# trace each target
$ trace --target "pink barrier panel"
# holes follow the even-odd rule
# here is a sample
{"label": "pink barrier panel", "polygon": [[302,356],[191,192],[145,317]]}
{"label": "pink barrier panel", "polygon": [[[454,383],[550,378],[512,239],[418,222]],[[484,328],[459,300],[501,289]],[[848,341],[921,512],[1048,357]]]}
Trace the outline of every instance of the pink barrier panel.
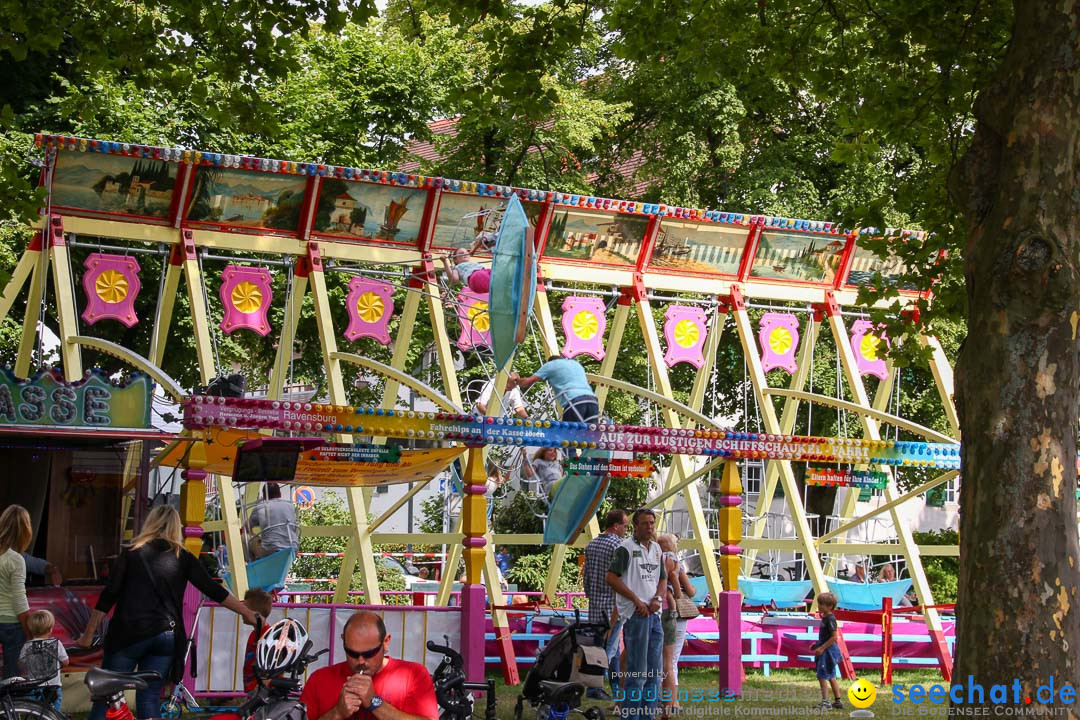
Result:
{"label": "pink barrier panel", "polygon": [[[812,639],[798,639],[792,636],[810,634],[816,638],[817,630],[816,621],[812,617],[783,616],[782,621],[789,624],[777,625],[781,617],[744,616],[741,623],[743,655],[786,656],[786,660],[748,660],[743,663],[745,667],[761,667],[765,661],[772,667],[812,668],[813,663],[799,660],[797,656],[811,654]],[[687,642],[681,657],[680,666],[717,666],[717,657],[722,651],[719,631],[713,617],[702,616],[689,621],[687,629]],[[923,660],[920,666],[937,667],[937,661],[927,628],[921,620],[896,618],[893,627],[893,649],[894,661],[899,658],[915,658]],[[846,621],[840,625],[856,668],[880,668],[881,644],[881,626],[872,624]],[[536,635],[553,635],[565,625],[549,623],[542,615],[529,623],[526,617],[514,617],[511,612],[510,625],[515,653],[519,659],[534,657],[542,642]],[[944,635],[951,642],[955,635],[955,622],[946,619],[943,623]],[[490,658],[497,656],[497,643],[488,639],[484,654]],[[486,632],[493,633],[493,626],[488,619]],[[488,662],[489,667],[496,667],[497,663]],[[758,637],[746,637],[756,633]]]}

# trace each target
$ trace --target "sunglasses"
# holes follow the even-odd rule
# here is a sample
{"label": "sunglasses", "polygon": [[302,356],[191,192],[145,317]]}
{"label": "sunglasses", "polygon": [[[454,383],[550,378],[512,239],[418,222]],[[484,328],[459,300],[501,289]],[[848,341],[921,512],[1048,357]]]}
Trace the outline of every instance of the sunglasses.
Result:
{"label": "sunglasses", "polygon": [[353,659],[371,659],[384,649],[384,641],[382,641],[375,647],[366,651],[356,651],[349,648],[343,643],[343,648],[347,656]]}

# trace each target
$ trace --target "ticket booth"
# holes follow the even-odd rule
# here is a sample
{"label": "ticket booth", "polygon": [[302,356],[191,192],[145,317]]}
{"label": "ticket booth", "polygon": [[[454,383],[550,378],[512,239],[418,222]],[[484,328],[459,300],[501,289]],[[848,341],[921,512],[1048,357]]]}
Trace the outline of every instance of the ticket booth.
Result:
{"label": "ticket booth", "polygon": [[7,370],[0,370],[0,467],[4,468],[5,481],[0,484],[0,508],[20,503],[29,511],[34,532],[29,554],[48,560],[60,570],[66,584],[100,584],[126,533],[129,538],[144,511],[150,452],[170,435],[149,428],[152,382],[142,374],[118,384],[93,371],[82,381],[67,384],[58,372],[45,371],[29,379],[17,379]]}

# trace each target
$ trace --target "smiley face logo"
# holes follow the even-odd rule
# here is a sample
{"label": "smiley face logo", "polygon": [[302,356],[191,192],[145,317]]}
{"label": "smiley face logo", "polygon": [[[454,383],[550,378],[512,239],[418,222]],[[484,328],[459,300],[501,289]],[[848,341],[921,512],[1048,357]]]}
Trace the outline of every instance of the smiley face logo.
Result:
{"label": "smiley face logo", "polygon": [[872,705],[876,698],[876,689],[873,684],[864,679],[860,678],[850,686],[847,692],[850,703],[857,708],[866,708]]}

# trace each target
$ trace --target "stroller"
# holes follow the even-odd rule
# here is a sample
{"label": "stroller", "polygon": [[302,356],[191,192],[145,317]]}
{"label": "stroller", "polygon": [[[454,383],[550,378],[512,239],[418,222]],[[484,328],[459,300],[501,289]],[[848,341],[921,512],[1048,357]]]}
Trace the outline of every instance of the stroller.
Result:
{"label": "stroller", "polygon": [[590,720],[601,720],[603,714],[599,707],[591,707],[584,711],[578,710],[587,687],[603,687],[607,664],[604,637],[608,629],[607,624],[582,623],[579,612],[575,610],[575,620],[552,637],[539,652],[535,662],[526,676],[522,692],[517,699],[514,716],[515,720],[521,720],[526,701],[535,711],[537,720],[563,720],[572,712]]}

